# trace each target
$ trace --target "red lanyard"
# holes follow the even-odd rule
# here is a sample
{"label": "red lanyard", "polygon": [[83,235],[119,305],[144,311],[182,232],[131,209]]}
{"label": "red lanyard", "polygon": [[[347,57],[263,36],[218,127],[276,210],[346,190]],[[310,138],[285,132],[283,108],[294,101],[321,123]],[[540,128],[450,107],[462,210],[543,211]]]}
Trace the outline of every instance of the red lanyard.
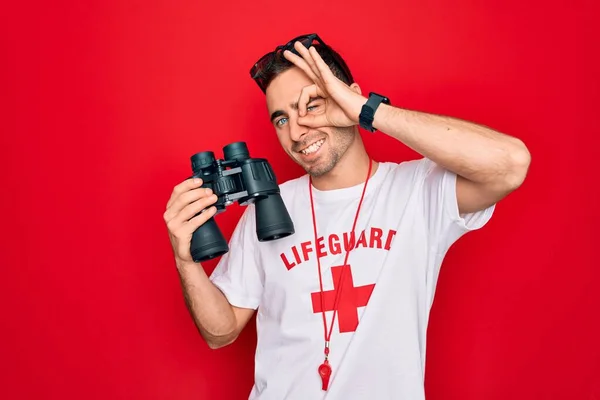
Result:
{"label": "red lanyard", "polygon": [[[343,281],[343,276],[347,268],[345,268],[347,264],[349,253],[354,247],[356,240],[355,229],[359,214],[366,190],[369,179],[371,175],[372,165],[372,160],[369,158],[369,166],[366,180],[363,189],[353,224],[351,236],[351,244],[350,248],[346,253],[338,283],[339,289],[336,294],[334,302],[332,322],[328,332],[325,313],[323,289],[320,258],[318,255],[317,258],[321,296],[320,297],[323,320],[325,341],[325,346],[324,350],[325,358],[324,362],[318,367],[318,372],[322,380],[322,390],[326,391],[328,387],[329,381],[331,374],[331,367],[328,360],[330,340],[337,311],[339,298],[342,291]],[[309,178],[309,189],[313,222],[315,244],[318,240],[316,219],[312,191],[312,180]]]}

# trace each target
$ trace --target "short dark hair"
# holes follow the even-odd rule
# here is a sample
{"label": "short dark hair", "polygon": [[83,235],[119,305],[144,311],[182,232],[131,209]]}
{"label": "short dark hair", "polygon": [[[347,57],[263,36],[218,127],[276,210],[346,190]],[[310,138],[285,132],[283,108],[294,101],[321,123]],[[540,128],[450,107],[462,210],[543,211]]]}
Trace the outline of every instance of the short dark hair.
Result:
{"label": "short dark hair", "polygon": [[[313,45],[323,60],[330,68],[335,76],[348,85],[354,84],[354,79],[345,61],[340,54],[329,46],[323,45],[317,43]],[[254,77],[255,81],[259,82],[259,86],[264,93],[266,93],[266,89],[272,81],[280,74],[295,66],[283,56],[283,52],[277,52],[274,56],[272,62],[258,72]]]}

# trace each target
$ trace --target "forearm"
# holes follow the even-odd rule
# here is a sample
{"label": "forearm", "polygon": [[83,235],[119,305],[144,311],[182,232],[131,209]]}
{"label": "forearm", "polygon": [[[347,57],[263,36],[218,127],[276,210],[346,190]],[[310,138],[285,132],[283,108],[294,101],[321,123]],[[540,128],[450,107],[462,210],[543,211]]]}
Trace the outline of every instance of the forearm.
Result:
{"label": "forearm", "polygon": [[373,126],[379,130],[397,139],[418,153],[462,177],[476,183],[487,184],[500,184],[517,187],[524,179],[529,161],[529,153],[521,141],[515,138],[476,124],[454,118],[401,109],[382,104],[375,115]]}
{"label": "forearm", "polygon": [[223,294],[210,280],[200,264],[192,263],[178,263],[177,268],[186,305],[200,333],[210,347],[215,348],[228,344],[238,336],[236,316],[231,305]]}

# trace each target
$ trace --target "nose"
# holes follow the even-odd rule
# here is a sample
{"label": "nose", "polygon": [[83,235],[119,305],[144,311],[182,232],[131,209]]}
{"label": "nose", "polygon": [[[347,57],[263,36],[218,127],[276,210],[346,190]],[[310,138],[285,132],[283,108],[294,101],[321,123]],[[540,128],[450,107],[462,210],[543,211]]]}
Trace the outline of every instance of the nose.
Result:
{"label": "nose", "polygon": [[300,141],[305,134],[308,133],[308,127],[305,126],[298,123],[298,117],[296,114],[295,118],[290,118],[290,136],[293,141]]}

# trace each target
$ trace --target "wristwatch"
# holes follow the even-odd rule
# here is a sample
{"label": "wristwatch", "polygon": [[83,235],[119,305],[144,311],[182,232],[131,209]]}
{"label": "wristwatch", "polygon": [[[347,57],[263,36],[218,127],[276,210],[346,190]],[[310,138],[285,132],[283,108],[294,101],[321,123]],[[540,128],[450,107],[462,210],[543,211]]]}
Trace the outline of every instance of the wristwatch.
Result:
{"label": "wristwatch", "polygon": [[367,101],[362,107],[361,112],[359,116],[359,124],[362,128],[371,132],[375,132],[376,130],[372,125],[374,118],[375,113],[380,104],[382,103],[390,105],[390,100],[386,97],[373,92],[371,92]]}

